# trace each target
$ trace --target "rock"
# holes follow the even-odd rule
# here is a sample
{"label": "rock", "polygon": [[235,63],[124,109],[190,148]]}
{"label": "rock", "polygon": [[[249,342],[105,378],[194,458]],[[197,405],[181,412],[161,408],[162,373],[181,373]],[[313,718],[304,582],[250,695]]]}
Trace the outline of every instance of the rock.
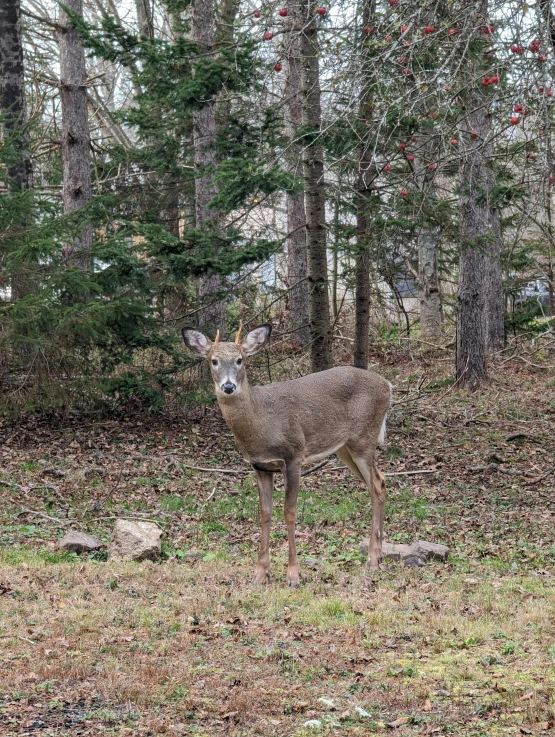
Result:
{"label": "rock", "polygon": [[78,554],[91,552],[99,549],[103,547],[102,543],[95,537],[75,530],[71,530],[67,532],[59,543],[59,548],[66,551],[74,552]]}
{"label": "rock", "polygon": [[[401,560],[405,566],[410,567],[422,566],[430,559],[446,561],[450,549],[446,545],[432,543],[422,540],[418,540],[410,545],[391,543],[384,541],[382,547],[384,560]],[[360,550],[367,555],[369,542],[369,538],[364,538],[360,544]]]}
{"label": "rock", "polygon": [[416,555],[426,560],[429,559],[434,559],[442,561],[446,561],[449,551],[448,545],[431,543],[426,541],[418,540],[411,545],[411,553]]}
{"label": "rock", "polygon": [[402,562],[404,567],[410,568],[417,567],[422,567],[426,565],[426,563],[424,559],[414,554],[410,554],[402,558]]}
{"label": "rock", "polygon": [[143,521],[134,521],[119,519],[115,523],[110,542],[109,559],[124,559],[137,561],[148,560],[157,560],[161,552],[161,540],[162,530],[154,523]]}

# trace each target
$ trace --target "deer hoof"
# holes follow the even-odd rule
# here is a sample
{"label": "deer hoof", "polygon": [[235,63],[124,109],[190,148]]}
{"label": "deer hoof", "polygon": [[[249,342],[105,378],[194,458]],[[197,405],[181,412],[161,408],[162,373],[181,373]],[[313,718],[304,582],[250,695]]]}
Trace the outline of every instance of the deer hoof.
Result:
{"label": "deer hoof", "polygon": [[270,581],[270,575],[269,571],[264,571],[262,572],[256,572],[251,582],[252,586],[268,584]]}

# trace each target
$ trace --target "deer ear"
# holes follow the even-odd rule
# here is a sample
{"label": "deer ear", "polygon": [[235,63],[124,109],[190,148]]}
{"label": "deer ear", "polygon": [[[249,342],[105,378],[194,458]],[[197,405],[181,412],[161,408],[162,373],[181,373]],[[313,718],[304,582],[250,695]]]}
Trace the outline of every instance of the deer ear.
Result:
{"label": "deer ear", "polygon": [[186,346],[190,350],[194,353],[203,357],[207,356],[213,344],[206,336],[196,329],[184,327],[182,330],[182,336]]}
{"label": "deer ear", "polygon": [[264,324],[250,331],[246,337],[242,342],[241,345],[247,357],[255,354],[267,345],[270,339],[272,327],[270,324]]}

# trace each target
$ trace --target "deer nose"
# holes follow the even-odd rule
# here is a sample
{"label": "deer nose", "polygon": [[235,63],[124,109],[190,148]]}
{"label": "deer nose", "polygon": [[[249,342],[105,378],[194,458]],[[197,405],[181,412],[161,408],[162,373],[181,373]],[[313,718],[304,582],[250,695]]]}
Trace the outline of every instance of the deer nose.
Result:
{"label": "deer nose", "polygon": [[232,394],[236,389],[236,385],[231,382],[226,382],[221,387],[225,394]]}

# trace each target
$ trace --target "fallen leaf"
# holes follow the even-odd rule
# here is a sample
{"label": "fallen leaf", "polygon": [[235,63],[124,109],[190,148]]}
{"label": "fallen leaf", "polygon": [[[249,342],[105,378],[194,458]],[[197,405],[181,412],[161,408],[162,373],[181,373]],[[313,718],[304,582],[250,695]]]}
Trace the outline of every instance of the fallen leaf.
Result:
{"label": "fallen leaf", "polygon": [[408,723],[411,717],[405,716],[401,717],[400,717],[394,721],[386,724],[387,727],[392,728],[397,728],[404,725]]}
{"label": "fallen leaf", "polygon": [[425,710],[423,711],[432,711],[432,703],[430,699],[426,699],[423,709]]}

